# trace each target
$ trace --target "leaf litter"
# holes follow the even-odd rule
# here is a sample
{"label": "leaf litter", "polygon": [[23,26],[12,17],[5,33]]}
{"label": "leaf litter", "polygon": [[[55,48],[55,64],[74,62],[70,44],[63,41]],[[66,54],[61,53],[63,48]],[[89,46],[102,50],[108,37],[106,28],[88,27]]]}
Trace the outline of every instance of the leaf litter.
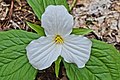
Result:
{"label": "leaf litter", "polygon": [[[117,45],[119,44],[120,45],[120,1],[118,0],[78,0],[78,2],[77,2],[75,7],[73,8],[72,13],[74,15],[75,23],[74,27],[87,28],[92,29],[94,33],[98,38],[99,39],[108,43],[114,44],[119,50],[120,46],[116,46]],[[70,0],[69,3],[70,4],[71,4],[72,0]]]}
{"label": "leaf litter", "polygon": [[[101,40],[111,44],[114,44],[117,49],[120,50],[120,1],[118,0],[77,0],[77,2],[73,9],[71,13],[73,14],[75,21],[74,27],[85,28],[92,29],[94,31],[86,36],[90,38],[95,38],[99,40]],[[15,0],[14,2],[13,13],[11,17],[11,19],[9,19],[9,14],[10,10],[11,2],[10,0],[0,0],[0,31],[12,29],[20,29],[30,31],[34,31],[26,25],[26,21],[28,21],[36,24],[40,24],[39,20],[36,17],[34,13],[30,7],[25,0]],[[55,77],[54,68],[54,63],[51,67],[45,70],[41,71],[39,71],[35,80],[68,80],[65,72],[64,67],[61,67],[60,72],[59,79]],[[70,6],[73,0],[67,0]],[[62,63],[61,66],[63,65]]]}

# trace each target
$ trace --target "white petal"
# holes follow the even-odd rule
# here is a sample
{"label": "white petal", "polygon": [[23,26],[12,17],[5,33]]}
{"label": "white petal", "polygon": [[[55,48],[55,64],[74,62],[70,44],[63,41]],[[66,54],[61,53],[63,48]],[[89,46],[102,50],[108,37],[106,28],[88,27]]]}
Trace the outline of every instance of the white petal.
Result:
{"label": "white petal", "polygon": [[73,63],[78,64],[76,65],[80,68],[84,67],[88,60],[89,60],[91,51],[92,42],[88,39],[86,37],[74,35],[70,35],[65,37],[64,36],[65,41],[62,49],[62,52],[61,56],[63,57],[65,61],[69,63]]}
{"label": "white petal", "polygon": [[45,10],[45,11],[42,16],[41,21],[42,26],[45,30],[46,35],[69,35],[71,33],[73,25],[73,16],[69,14],[66,8],[62,5],[59,5],[55,6],[52,5],[48,6]]}
{"label": "white petal", "polygon": [[57,60],[57,59],[61,52],[61,46],[60,45],[56,45],[52,40],[53,40],[53,36],[48,36],[50,37],[40,37],[39,39],[35,40],[32,41],[26,48],[27,52],[27,56],[29,60],[29,61],[32,65],[34,68],[41,70],[45,69],[51,66],[52,63],[56,60]]}

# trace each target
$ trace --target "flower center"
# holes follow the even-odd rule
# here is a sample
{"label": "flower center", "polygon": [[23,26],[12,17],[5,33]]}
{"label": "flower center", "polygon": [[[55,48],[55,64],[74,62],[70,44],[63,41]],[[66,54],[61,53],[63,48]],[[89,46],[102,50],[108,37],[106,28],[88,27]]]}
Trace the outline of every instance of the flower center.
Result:
{"label": "flower center", "polygon": [[55,40],[56,43],[59,44],[60,44],[64,42],[63,39],[60,35],[56,35]]}

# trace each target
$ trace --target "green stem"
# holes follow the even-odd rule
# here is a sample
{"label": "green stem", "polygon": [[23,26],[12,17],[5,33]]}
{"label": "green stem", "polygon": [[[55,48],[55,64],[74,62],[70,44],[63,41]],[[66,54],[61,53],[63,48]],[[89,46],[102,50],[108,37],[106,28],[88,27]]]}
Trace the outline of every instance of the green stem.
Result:
{"label": "green stem", "polygon": [[70,12],[72,10],[75,5],[77,1],[78,0],[73,0],[72,5],[70,7]]}

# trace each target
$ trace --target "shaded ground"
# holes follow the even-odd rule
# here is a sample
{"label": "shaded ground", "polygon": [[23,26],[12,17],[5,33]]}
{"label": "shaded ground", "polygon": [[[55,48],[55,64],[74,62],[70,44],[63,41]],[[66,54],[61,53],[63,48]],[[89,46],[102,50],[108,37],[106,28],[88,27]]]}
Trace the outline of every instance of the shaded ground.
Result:
{"label": "shaded ground", "polygon": [[[87,35],[86,36],[90,38],[94,38],[99,40],[104,41],[111,44],[115,45],[115,46],[119,51],[120,49],[120,1],[118,0],[114,0],[110,2],[109,1],[111,0],[101,0],[103,2],[94,2],[99,0],[78,0],[78,1],[75,7],[73,8],[72,13],[75,19],[75,27],[88,28],[94,30],[93,32]],[[0,0],[0,31],[3,31],[13,29],[20,29],[28,31],[34,31],[28,27],[25,22],[28,21],[36,24],[40,24],[40,22],[36,17],[32,10],[25,0],[17,0],[12,3],[12,0]],[[51,67],[43,71],[39,71],[37,75],[36,80],[63,80],[68,80],[66,76],[66,74],[62,63],[61,66],[59,78],[60,79],[55,78],[54,63]],[[68,0],[68,2],[71,6],[72,1],[73,0]]]}

